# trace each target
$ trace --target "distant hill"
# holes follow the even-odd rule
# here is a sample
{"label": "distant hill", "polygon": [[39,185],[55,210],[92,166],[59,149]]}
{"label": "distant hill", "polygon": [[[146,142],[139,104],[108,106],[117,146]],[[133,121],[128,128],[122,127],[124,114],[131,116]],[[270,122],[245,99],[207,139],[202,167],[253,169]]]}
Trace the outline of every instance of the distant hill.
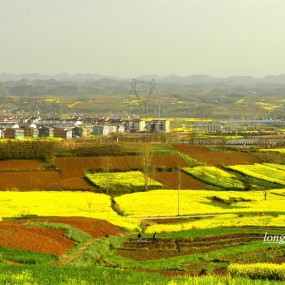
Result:
{"label": "distant hill", "polygon": [[[225,119],[229,118],[236,119],[242,119],[246,118],[257,119],[284,118],[285,108],[285,74],[279,75],[269,75],[263,78],[256,78],[249,76],[234,76],[221,78],[204,75],[178,76],[174,74],[163,77],[152,75],[144,75],[135,79],[140,80],[149,80],[154,79],[156,83],[155,90],[151,97],[147,107],[149,116],[174,116]],[[132,89],[131,83],[133,78],[124,78],[94,74],[80,74],[70,75],[65,73],[54,75],[44,75],[37,73],[16,75],[5,73],[0,73],[0,110],[13,110],[17,112],[21,110],[28,113],[54,114],[71,113],[109,114],[117,116],[138,116],[139,108],[137,98]],[[140,89],[138,85],[138,93],[146,90]]]}
{"label": "distant hill", "polygon": [[[174,74],[168,75],[163,77],[153,74],[151,75],[146,75],[140,76],[134,79],[142,80],[153,79],[158,82],[165,83],[195,84],[205,84],[214,83],[235,84],[240,85],[249,84],[266,83],[285,84],[285,74],[277,75],[269,75],[262,78],[257,78],[250,76],[241,76],[219,77],[212,77],[208,75],[200,74],[193,75],[189,76],[178,76]],[[24,80],[31,81],[40,80],[45,81],[49,80],[64,81],[89,82],[105,81],[106,82],[116,81],[121,82],[129,82],[134,78],[124,78],[116,76],[112,76],[96,74],[87,73],[77,74],[71,75],[66,73],[62,73],[53,75],[49,75],[37,73],[26,74],[28,73],[20,74],[0,73],[0,82],[15,81],[20,81]]]}

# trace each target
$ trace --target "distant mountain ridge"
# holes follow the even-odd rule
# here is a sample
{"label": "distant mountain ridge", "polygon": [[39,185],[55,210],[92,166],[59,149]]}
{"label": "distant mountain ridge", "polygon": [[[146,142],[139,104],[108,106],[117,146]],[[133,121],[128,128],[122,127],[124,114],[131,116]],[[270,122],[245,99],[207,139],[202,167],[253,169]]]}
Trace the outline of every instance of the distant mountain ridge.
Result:
{"label": "distant mountain ridge", "polygon": [[[250,84],[259,84],[257,83],[266,84],[285,84],[285,74],[277,75],[268,75],[262,78],[256,78],[252,76],[241,76],[219,77],[213,77],[208,75],[200,74],[196,74],[188,76],[180,76],[173,74],[161,77],[157,75],[145,75],[134,78],[140,80],[154,79],[158,82],[165,83],[195,84],[221,83],[237,85]],[[32,73],[14,74],[4,72],[0,74],[0,82],[17,81],[32,81],[43,80],[41,81],[53,80],[63,82],[95,82],[100,81],[105,83],[118,81],[119,82],[127,82],[132,80],[133,78],[125,78],[117,76],[101,75],[102,74],[81,73],[72,75],[65,73],[63,73],[52,75],[36,73]]]}

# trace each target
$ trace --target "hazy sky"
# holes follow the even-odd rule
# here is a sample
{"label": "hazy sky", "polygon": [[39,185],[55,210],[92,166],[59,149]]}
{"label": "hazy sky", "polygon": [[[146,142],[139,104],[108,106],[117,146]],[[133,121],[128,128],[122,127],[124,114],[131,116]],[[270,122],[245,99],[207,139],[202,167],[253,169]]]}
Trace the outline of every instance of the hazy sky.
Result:
{"label": "hazy sky", "polygon": [[8,1],[0,0],[0,72],[19,73],[29,73],[36,72],[51,74],[64,72],[72,74],[79,73],[94,73],[123,76],[135,76],[149,74],[167,75],[173,73],[179,75],[206,74],[214,76],[247,75],[262,77],[268,74],[285,74],[285,1],[238,1],[230,0],[224,1],[208,0],[190,1],[136,0],[124,1],[120,0],[58,1],[54,0],[46,1]]}

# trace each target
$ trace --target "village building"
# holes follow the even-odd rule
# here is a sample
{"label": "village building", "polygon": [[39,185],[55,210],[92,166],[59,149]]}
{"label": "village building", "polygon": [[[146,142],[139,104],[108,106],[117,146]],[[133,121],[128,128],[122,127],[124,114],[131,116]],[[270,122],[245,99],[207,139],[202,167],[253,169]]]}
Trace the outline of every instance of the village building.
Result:
{"label": "village building", "polygon": [[145,132],[146,130],[146,122],[144,120],[138,119],[134,119],[127,121],[124,123],[125,129],[128,132]]}
{"label": "village building", "polygon": [[72,128],[70,127],[60,127],[56,126],[58,127],[53,126],[54,131],[53,132],[54,137],[56,137],[66,139],[72,138]]}
{"label": "village building", "polygon": [[39,131],[36,125],[34,124],[29,125],[31,126],[26,126],[22,128],[24,131],[24,133],[25,137],[38,138],[39,136]]}
{"label": "village building", "polygon": [[105,135],[105,136],[109,135],[113,133],[118,133],[118,127],[116,126],[109,125],[105,124],[107,125],[97,125],[93,127],[93,134],[96,135]]}
{"label": "village building", "polygon": [[25,135],[24,137],[24,130],[19,128],[7,128],[6,129],[5,128],[3,132],[3,136],[4,138],[13,139],[24,139]]}
{"label": "village building", "polygon": [[54,128],[49,126],[40,126],[39,129],[39,137],[43,138],[48,137],[54,137]]}
{"label": "village building", "polygon": [[150,132],[170,132],[170,121],[168,120],[151,120],[146,123],[147,131]]}
{"label": "village building", "polygon": [[88,137],[90,132],[90,129],[87,127],[83,126],[79,125],[81,126],[77,126],[73,128],[72,129],[72,137],[75,138],[84,137]]}

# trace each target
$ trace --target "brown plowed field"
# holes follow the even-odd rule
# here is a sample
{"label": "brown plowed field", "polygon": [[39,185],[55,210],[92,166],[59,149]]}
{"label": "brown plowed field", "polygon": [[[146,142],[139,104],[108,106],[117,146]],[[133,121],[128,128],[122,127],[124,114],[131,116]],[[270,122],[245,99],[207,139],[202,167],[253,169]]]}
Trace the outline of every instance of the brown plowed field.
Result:
{"label": "brown plowed field", "polygon": [[201,238],[176,239],[172,239],[168,238],[158,239],[158,243],[153,243],[152,239],[143,239],[139,241],[135,239],[130,239],[120,247],[117,251],[118,254],[124,257],[132,259],[141,261],[168,258],[184,255],[199,253],[209,252],[229,247],[241,245],[248,242],[260,240],[262,242],[264,235],[258,234],[232,234]]}
{"label": "brown plowed field", "polygon": [[17,172],[13,171],[0,171],[0,190],[60,190],[60,180],[59,173],[55,171],[21,171]]}
{"label": "brown plowed field", "polygon": [[102,220],[82,217],[50,217],[46,218],[40,218],[24,219],[4,221],[0,222],[0,247],[14,248],[16,249],[29,250],[37,252],[48,253],[58,255],[62,255],[74,247],[74,242],[64,236],[64,231],[62,230],[44,228],[44,227],[29,226],[23,225],[28,222],[43,222],[62,223],[71,225],[73,227],[78,228],[90,234],[96,238],[100,238],[106,235],[122,235],[125,233],[117,227],[110,223]]}
{"label": "brown plowed field", "polygon": [[[153,178],[161,183],[166,187],[169,189],[179,189],[179,179],[180,181],[180,189],[184,189],[199,190],[206,189],[206,184],[198,180],[182,171],[181,170],[179,175],[178,171],[177,171],[173,171],[169,172],[156,172],[155,174],[151,175],[152,177]],[[179,178],[180,175],[180,180]]]}
{"label": "brown plowed field", "polygon": [[89,183],[82,177],[70,177],[68,178],[62,178],[60,182],[61,188],[65,190],[85,190],[89,191],[97,189]]}
{"label": "brown plowed field", "polygon": [[[100,169],[108,171],[128,171],[132,169],[137,169],[142,168],[141,157],[139,156],[124,156],[120,157],[116,156],[112,156],[108,157],[76,157],[60,158],[56,158],[56,163],[59,169],[60,173],[60,178],[61,182],[60,185],[62,189],[71,190],[96,190],[93,186],[84,179],[84,171],[92,169]],[[152,157],[151,166],[155,167],[168,168],[173,168],[178,166],[183,167],[189,166],[181,157],[169,155],[164,155],[160,156],[156,155]]]}
{"label": "brown plowed field", "polygon": [[198,161],[212,165],[217,166],[223,165],[227,165],[248,164],[261,163],[261,160],[256,156],[250,153],[245,152],[233,151],[229,152],[215,151],[209,151],[206,147],[202,146],[182,145],[172,145],[177,149],[183,153]]}
{"label": "brown plowed field", "polygon": [[90,218],[84,217],[45,217],[43,218],[29,218],[28,220],[24,219],[14,220],[13,222],[16,224],[22,224],[28,222],[26,221],[33,222],[43,222],[60,223],[67,224],[71,226],[79,229],[88,233],[94,237],[97,238],[101,238],[105,236],[106,235],[120,235],[124,234],[124,232],[116,226],[104,220]]}
{"label": "brown plowed field", "polygon": [[125,171],[130,170],[129,166],[124,157],[69,157],[65,158],[56,158],[56,163],[60,171],[60,178],[75,177],[84,177],[84,170],[95,169],[107,169],[110,171],[114,170],[118,170]]}
{"label": "brown plowed field", "polygon": [[[134,169],[142,169],[142,156],[110,156],[108,157],[76,157],[56,158],[56,163],[59,171],[51,171],[35,170],[43,167],[43,163],[38,160],[22,160],[0,161],[0,190],[77,190],[96,191],[96,188],[87,181],[84,177],[84,171],[92,169],[100,169],[110,171],[128,171]],[[228,152],[223,152],[209,151],[205,146],[179,145],[173,145],[180,151],[199,161],[216,166],[224,165],[245,164],[260,163],[262,159],[249,153],[236,151]],[[187,162],[178,156],[174,155],[152,155],[151,167],[166,169],[165,170],[178,167],[188,167]],[[177,189],[178,187],[177,173],[173,172],[157,173],[152,177],[161,182],[168,188]],[[205,184],[182,172],[181,173],[181,184],[180,189],[205,189]],[[11,170],[20,170],[21,171],[13,171]]]}
{"label": "brown plowed field", "polygon": [[[151,161],[151,165],[152,167],[161,168],[174,168],[179,166],[182,167],[187,167],[188,163],[184,160],[178,156],[172,155],[153,155]],[[128,156],[126,158],[131,169],[132,168],[133,169],[142,168],[142,157],[140,156]]]}
{"label": "brown plowed field", "polygon": [[74,242],[63,236],[64,232],[63,230],[50,229],[31,226],[27,226],[20,224],[15,223],[12,221],[5,221],[0,223],[0,246],[3,247],[34,251],[37,252],[48,253],[58,255],[62,255],[67,251],[73,248]]}
{"label": "brown plowed field", "polygon": [[20,169],[24,170],[37,169],[43,168],[43,162],[39,160],[3,160],[5,161],[0,161],[0,170],[16,170]]}

